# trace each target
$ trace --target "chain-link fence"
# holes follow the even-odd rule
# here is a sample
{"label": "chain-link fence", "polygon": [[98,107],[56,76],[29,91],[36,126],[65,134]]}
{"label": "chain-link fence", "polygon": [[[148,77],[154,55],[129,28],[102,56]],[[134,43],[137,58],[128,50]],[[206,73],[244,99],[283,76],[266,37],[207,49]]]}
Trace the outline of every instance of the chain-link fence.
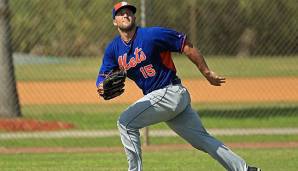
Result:
{"label": "chain-link fence", "polygon": [[[200,75],[193,64],[187,59],[175,53],[174,58],[179,76],[183,79],[183,83],[191,92],[193,108],[198,110],[205,125],[211,133],[218,136],[231,135],[246,135],[249,131],[251,135],[260,134],[274,134],[274,129],[279,128],[275,134],[297,134],[298,98],[298,89],[297,22],[298,14],[296,0],[225,0],[219,1],[211,0],[136,0],[130,2],[137,7],[137,22],[152,26],[159,26],[168,27],[187,34],[190,39],[200,50],[205,56],[208,63],[213,70],[228,77],[226,85],[219,88],[212,87]],[[16,120],[1,118],[0,123],[0,146],[6,147],[35,146],[105,146],[120,144],[120,140],[115,142],[110,139],[117,139],[116,121],[123,110],[132,103],[142,96],[141,91],[136,91],[137,87],[131,81],[127,81],[125,94],[117,99],[106,102],[97,98],[95,82],[104,50],[109,41],[118,33],[112,22],[112,6],[119,1],[97,0],[9,0],[10,22],[12,35],[11,40],[18,94],[21,106],[22,118]],[[154,125],[150,131],[152,138],[152,143],[181,143],[181,139],[177,140],[173,133],[163,124]],[[70,137],[76,141],[69,142]],[[255,128],[265,128],[260,130]]]}
{"label": "chain-link fence", "polygon": [[[145,18],[147,26],[161,26],[170,27],[182,32],[187,33],[192,40],[205,54],[220,55],[235,55],[239,54],[252,55],[292,55],[297,53],[296,43],[297,39],[297,20],[296,2],[292,0],[284,1],[277,0],[273,1],[265,0],[261,1],[233,0],[218,1],[194,0],[183,1],[175,0],[169,1],[147,0],[145,3]],[[72,1],[64,0],[60,1],[34,0],[15,1],[11,0],[12,17],[13,47],[17,52],[31,53],[41,55],[72,56],[96,56],[100,54],[109,40],[115,35],[116,31],[112,24],[111,8],[114,1],[76,0]],[[132,1],[138,8],[137,18],[141,21],[141,12],[140,1]]]}

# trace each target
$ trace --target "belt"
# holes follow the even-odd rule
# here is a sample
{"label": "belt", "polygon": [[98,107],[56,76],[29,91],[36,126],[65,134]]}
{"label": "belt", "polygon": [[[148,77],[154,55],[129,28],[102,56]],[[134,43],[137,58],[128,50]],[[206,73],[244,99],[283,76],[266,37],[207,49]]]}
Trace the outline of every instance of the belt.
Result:
{"label": "belt", "polygon": [[181,84],[181,79],[177,78],[176,78],[172,80],[171,83],[173,85]]}

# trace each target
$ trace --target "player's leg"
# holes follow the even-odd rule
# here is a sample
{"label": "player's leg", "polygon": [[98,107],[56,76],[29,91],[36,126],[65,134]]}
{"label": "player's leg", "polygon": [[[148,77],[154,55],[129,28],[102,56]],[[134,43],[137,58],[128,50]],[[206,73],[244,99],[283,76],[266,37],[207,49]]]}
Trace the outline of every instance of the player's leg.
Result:
{"label": "player's leg", "polygon": [[118,128],[120,132],[121,140],[125,148],[129,164],[129,170],[135,170],[137,171],[142,170],[142,162],[141,151],[140,136],[139,129],[157,123],[169,120],[175,117],[185,109],[186,104],[179,102],[183,101],[187,101],[189,99],[183,99],[187,96],[182,95],[185,89],[179,85],[173,86],[171,85],[166,88],[154,91],[148,94],[126,109],[121,115],[118,121]]}
{"label": "player's leg", "polygon": [[230,171],[247,171],[247,166],[244,160],[228,148],[221,142],[216,139],[207,133],[207,132],[203,126],[197,113],[192,109],[190,103],[185,110],[180,114],[171,120],[166,122],[171,129],[172,129],[179,135],[187,141],[194,147],[198,149],[206,152],[219,162],[225,168]]}
{"label": "player's leg", "polygon": [[215,159],[220,162],[223,167],[230,171],[246,171],[247,169],[246,163],[243,159],[233,152],[222,143],[207,133],[202,124],[196,112],[191,109],[190,104],[186,110],[179,115],[175,118],[167,122],[170,128],[171,128],[179,135],[191,144],[192,146],[209,154]]}

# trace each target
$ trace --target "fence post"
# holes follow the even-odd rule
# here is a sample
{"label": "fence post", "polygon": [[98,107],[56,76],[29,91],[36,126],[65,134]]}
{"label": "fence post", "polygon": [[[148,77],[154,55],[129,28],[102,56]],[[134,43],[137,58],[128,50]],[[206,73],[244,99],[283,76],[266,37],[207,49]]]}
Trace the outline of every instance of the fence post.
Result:
{"label": "fence post", "polygon": [[[146,2],[145,0],[141,0],[141,26],[144,27],[146,26]],[[143,130],[144,141],[144,145],[146,146],[150,145],[149,138],[149,127],[145,127]]]}
{"label": "fence post", "polygon": [[9,15],[8,0],[0,0],[0,117],[14,117],[21,116],[21,114],[18,97],[15,78],[14,73],[14,69],[12,55],[10,26],[9,23],[10,17]]}
{"label": "fence post", "polygon": [[190,23],[189,21],[190,36],[191,42],[195,45],[193,46],[198,46],[198,43],[197,38],[198,40],[197,33],[198,30],[197,25],[198,12],[197,10],[196,1],[190,1],[189,5],[190,11],[189,19]]}

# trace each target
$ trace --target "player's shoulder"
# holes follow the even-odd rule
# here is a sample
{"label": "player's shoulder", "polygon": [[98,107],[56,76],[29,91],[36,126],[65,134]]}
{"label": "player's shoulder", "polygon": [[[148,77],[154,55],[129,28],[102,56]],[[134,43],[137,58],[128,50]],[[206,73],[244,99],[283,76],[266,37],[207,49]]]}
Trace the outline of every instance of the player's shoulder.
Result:
{"label": "player's shoulder", "polygon": [[157,38],[162,37],[165,32],[166,28],[162,27],[155,26],[153,27],[142,27],[138,28],[138,30],[137,34],[141,36],[143,40],[144,39],[153,40]]}
{"label": "player's shoulder", "polygon": [[121,39],[119,35],[117,36],[116,36],[107,44],[106,49],[106,50],[110,50],[114,49],[118,42],[122,40]]}
{"label": "player's shoulder", "polygon": [[141,31],[146,32],[150,32],[148,33],[152,32],[156,32],[164,30],[170,30],[168,28],[157,26],[153,26],[155,27],[147,27],[141,28]]}
{"label": "player's shoulder", "polygon": [[161,37],[165,34],[176,34],[177,32],[177,31],[171,28],[156,26],[152,27],[149,27],[143,28],[144,32],[143,30],[143,34],[148,35],[150,37],[158,37],[162,36]]}
{"label": "player's shoulder", "polygon": [[121,38],[120,35],[115,36],[110,42],[109,45],[117,44],[120,40],[121,42]]}

